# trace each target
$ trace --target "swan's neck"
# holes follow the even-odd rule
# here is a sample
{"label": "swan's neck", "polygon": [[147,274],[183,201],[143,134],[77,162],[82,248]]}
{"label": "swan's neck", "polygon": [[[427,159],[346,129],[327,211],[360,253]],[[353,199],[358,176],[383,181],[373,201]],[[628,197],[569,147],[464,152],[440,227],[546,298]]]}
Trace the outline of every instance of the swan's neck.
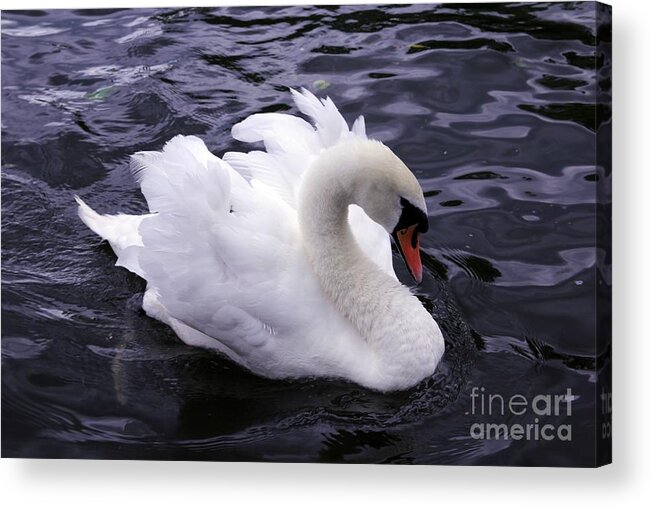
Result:
{"label": "swan's neck", "polygon": [[299,198],[299,219],[305,251],[312,268],[319,279],[324,292],[345,318],[349,320],[374,352],[380,368],[387,369],[386,374],[391,376],[391,369],[410,372],[423,379],[423,373],[431,374],[442,353],[438,344],[440,333],[435,322],[415,296],[395,278],[382,271],[359,247],[348,222],[349,205],[357,204],[356,192],[364,183],[358,180],[364,176],[356,171],[355,162],[345,157],[326,157],[322,155],[305,174]]}

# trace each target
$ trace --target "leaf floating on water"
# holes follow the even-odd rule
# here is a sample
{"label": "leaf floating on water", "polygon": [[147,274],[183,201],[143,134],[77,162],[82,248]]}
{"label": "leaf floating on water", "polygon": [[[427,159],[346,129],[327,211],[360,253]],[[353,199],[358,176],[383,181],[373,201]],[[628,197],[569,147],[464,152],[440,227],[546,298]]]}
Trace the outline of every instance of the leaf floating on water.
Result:
{"label": "leaf floating on water", "polygon": [[331,83],[325,80],[315,80],[312,84],[312,86],[313,90],[317,91],[321,91],[327,89],[330,85]]}
{"label": "leaf floating on water", "polygon": [[92,92],[86,93],[86,98],[92,100],[102,101],[106,99],[117,91],[117,86],[109,86],[107,87],[100,88]]}
{"label": "leaf floating on water", "polygon": [[419,44],[418,43],[410,45],[408,52],[409,53],[418,52],[423,50],[428,49],[428,47],[422,44]]}

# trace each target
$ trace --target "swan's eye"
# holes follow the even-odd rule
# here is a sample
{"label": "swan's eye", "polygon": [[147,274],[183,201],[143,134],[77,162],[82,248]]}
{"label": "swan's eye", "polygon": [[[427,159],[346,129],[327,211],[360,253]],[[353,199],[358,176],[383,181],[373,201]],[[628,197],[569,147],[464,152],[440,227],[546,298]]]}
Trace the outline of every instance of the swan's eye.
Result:
{"label": "swan's eye", "polygon": [[420,233],[426,233],[429,227],[428,218],[424,211],[411,203],[410,201],[403,197],[400,197],[400,202],[402,209],[401,215],[394,231],[398,231],[403,230],[413,225],[417,225],[416,231]]}

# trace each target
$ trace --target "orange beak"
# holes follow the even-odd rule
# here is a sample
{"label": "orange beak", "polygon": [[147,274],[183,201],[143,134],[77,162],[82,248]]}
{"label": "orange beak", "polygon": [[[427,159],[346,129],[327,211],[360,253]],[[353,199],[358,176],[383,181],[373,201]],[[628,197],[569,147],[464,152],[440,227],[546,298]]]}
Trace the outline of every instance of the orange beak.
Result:
{"label": "orange beak", "polygon": [[399,249],[412,276],[417,283],[422,282],[422,265],[420,256],[418,224],[417,224],[395,231],[394,238]]}

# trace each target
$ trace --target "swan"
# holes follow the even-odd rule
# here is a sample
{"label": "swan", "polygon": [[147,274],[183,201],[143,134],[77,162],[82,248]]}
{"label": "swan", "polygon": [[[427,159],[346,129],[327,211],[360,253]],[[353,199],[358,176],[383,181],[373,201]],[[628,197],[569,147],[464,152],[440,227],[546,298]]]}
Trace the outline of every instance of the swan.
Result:
{"label": "swan", "polygon": [[396,243],[413,278],[419,283],[423,279],[418,237],[429,228],[424,194],[415,176],[386,145],[366,137],[364,119],[361,115],[350,129],[330,98],[319,99],[305,89],[291,91],[296,106],[315,126],[296,116],[278,113],[256,113],[232,127],[232,137],[243,142],[262,142],[265,150],[225,153],[221,159],[212,154],[198,137],[179,135],[168,141],[161,152],[139,152],[131,156],[131,167],[151,212],[143,215],[99,215],[76,195],[80,220],[110,244],[117,257],[117,264],[147,280],[142,306],[146,314],[170,326],[184,343],[217,351],[256,374],[273,379],[308,377],[342,378],[378,392],[408,389],[433,374],[445,350],[440,328],[410,289],[398,281],[392,266],[391,236]]}

